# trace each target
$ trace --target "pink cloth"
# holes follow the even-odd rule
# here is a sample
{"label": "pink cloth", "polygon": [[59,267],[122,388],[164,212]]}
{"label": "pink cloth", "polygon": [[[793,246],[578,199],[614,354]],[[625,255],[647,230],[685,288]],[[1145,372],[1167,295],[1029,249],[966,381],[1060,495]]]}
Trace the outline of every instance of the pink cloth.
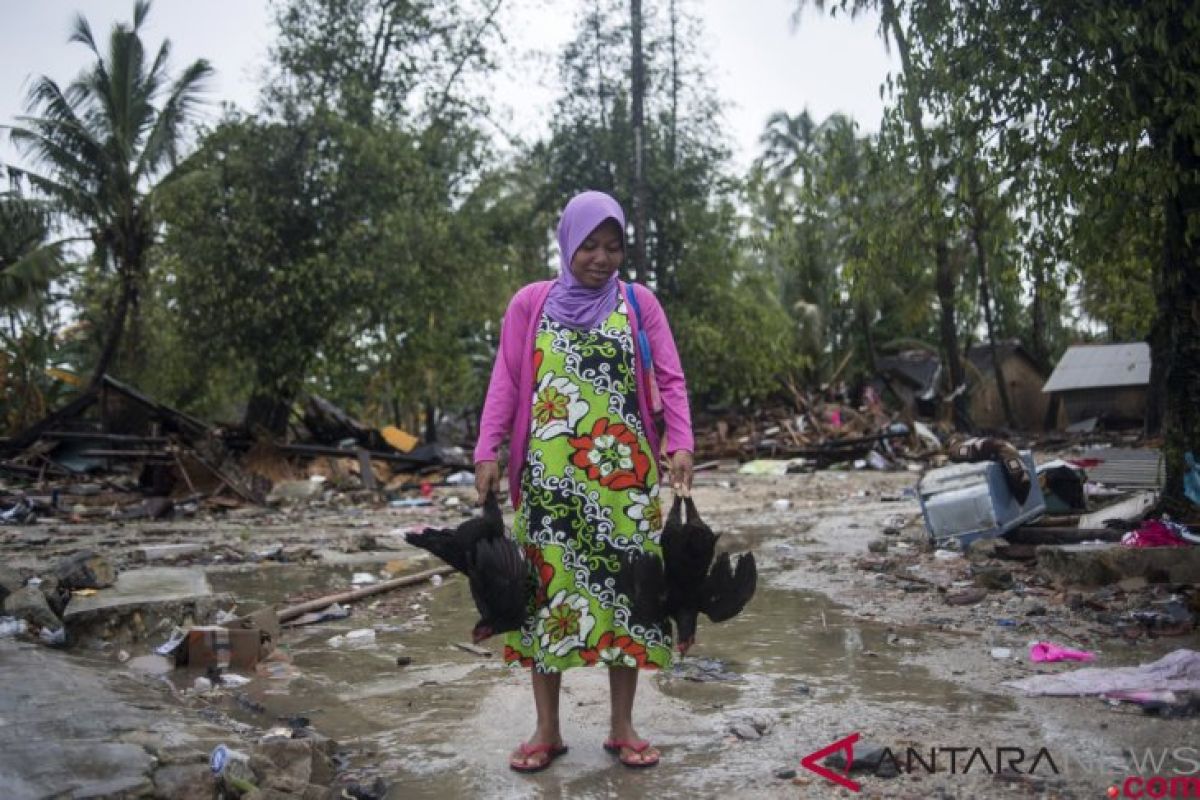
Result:
{"label": "pink cloth", "polygon": [[1126,547],[1138,548],[1145,547],[1190,547],[1192,543],[1183,538],[1173,529],[1159,520],[1151,519],[1143,521],[1138,529],[1124,535],[1121,540],[1121,544]]}
{"label": "pink cloth", "polygon": [[1049,642],[1035,642],[1030,644],[1030,657],[1033,662],[1077,661],[1086,662],[1094,661],[1096,657],[1094,653],[1083,651],[1072,650]]}
{"label": "pink cloth", "polygon": [[[512,506],[516,507],[520,500],[519,484],[527,453],[535,378],[532,359],[539,321],[553,281],[541,281],[522,287],[511,300],[502,323],[499,346],[480,421],[480,431],[474,454],[474,462],[495,460],[502,441],[508,436],[510,443],[508,476]],[[664,405],[667,452],[695,451],[686,385],[680,361],[666,317],[655,295],[643,285],[631,284],[637,296],[651,349],[657,385]],[[640,354],[635,346],[635,374],[639,382],[638,401],[640,415],[653,453],[660,453],[660,447],[648,402],[649,392]],[[637,317],[631,311],[629,315],[634,342],[639,330]]]}

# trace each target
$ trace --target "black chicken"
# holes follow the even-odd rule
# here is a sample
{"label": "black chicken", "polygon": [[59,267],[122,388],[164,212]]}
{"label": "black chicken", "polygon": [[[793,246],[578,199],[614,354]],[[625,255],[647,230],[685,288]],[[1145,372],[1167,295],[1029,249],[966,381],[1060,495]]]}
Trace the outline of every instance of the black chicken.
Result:
{"label": "black chicken", "polygon": [[505,535],[503,518],[495,492],[488,492],[481,516],[471,518],[454,529],[426,529],[420,533],[409,533],[404,536],[409,543],[428,551],[467,576],[471,593],[480,616],[472,631],[472,639],[477,643],[495,634],[521,629],[527,614],[529,594],[529,573],[528,566],[518,545]]}
{"label": "black chicken", "polygon": [[[728,552],[715,556],[716,542],[719,537],[701,519],[691,499],[677,496],[662,531],[663,559],[643,554],[627,555],[620,582],[621,589],[630,599],[632,621],[637,624],[661,624],[669,616],[675,620],[677,641],[690,643],[695,637],[698,615],[703,613],[716,623],[731,619],[744,608],[755,591],[757,575],[755,558],[751,552],[738,556],[735,568]],[[682,520],[682,510],[686,503],[687,521]]]}

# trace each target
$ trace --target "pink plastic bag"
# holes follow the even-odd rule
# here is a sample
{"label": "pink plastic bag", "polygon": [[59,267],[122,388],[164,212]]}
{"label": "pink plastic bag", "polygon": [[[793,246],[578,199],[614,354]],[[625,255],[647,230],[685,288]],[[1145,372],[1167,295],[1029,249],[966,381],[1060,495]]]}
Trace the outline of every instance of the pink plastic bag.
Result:
{"label": "pink plastic bag", "polygon": [[1094,653],[1069,649],[1049,642],[1035,642],[1030,644],[1030,657],[1033,662],[1077,661],[1086,662],[1094,661],[1096,657]]}
{"label": "pink plastic bag", "polygon": [[1192,545],[1171,527],[1160,520],[1150,519],[1142,522],[1138,529],[1122,536],[1121,544],[1126,547],[1184,547]]}

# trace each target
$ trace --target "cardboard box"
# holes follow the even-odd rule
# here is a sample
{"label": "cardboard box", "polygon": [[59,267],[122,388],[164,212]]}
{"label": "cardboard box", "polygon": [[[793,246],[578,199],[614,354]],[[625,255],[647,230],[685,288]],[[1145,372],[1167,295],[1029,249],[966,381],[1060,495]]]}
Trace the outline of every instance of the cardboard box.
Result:
{"label": "cardboard box", "polygon": [[254,630],[260,633],[260,648],[258,660],[265,659],[279,643],[281,634],[281,626],[274,608],[268,607],[256,612],[238,618],[224,624],[224,627],[233,630]]}
{"label": "cardboard box", "polygon": [[197,626],[190,629],[184,642],[176,656],[182,656],[181,662],[177,657],[177,665],[185,665],[195,668],[214,666],[225,669],[230,668],[253,670],[258,662],[262,646],[262,635],[258,629],[233,629],[221,626]]}

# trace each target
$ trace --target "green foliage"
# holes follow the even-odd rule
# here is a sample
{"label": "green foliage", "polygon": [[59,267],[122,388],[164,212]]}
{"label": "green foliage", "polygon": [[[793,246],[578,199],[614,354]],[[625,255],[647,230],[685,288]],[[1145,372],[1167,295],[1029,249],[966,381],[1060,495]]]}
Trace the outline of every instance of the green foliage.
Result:
{"label": "green foliage", "polygon": [[912,176],[906,164],[882,150],[877,138],[858,137],[853,121],[837,113],[818,125],[805,111],[797,115],[774,114],[762,137],[764,149],[749,183],[755,246],[762,260],[775,276],[783,305],[791,311],[796,331],[793,340],[807,367],[804,376],[808,385],[823,384],[849,351],[857,355],[851,372],[870,371],[880,343],[899,338],[927,339],[932,329],[928,262],[911,246],[920,229],[912,210]]}
{"label": "green foliage", "polygon": [[[645,9],[643,39],[645,54],[645,152],[648,279],[664,301],[692,392],[700,404],[762,398],[781,389],[782,381],[802,365],[802,356],[789,346],[793,339],[788,319],[761,264],[749,258],[735,209],[740,187],[729,171],[728,154],[719,125],[719,105],[704,78],[705,63],[695,47],[699,25],[680,1]],[[549,154],[549,174],[543,207],[555,214],[574,193],[588,188],[609,191],[632,211],[634,141],[631,127],[628,5],[614,0],[590,2],[578,19],[577,34],[561,54],[560,67],[564,88],[552,119],[550,139],[543,149]],[[627,277],[632,277],[631,259],[626,259]]]}
{"label": "green foliage", "polygon": [[109,298],[103,310],[97,309],[95,330],[103,335],[103,345],[93,367],[98,376],[117,354],[128,316],[138,317],[138,294],[145,277],[147,254],[152,244],[155,219],[152,198],[155,187],[170,177],[187,124],[195,112],[204,81],[212,72],[205,60],[194,61],[172,82],[168,74],[169,42],[165,41],[151,58],[139,34],[151,7],[145,0],[134,3],[132,24],[114,24],[106,51],[102,53],[85,18],[76,17],[71,42],[85,45],[95,60],[65,89],[45,75],[33,83],[27,103],[31,116],[21,117],[11,132],[11,140],[44,168],[41,173],[10,169],[72,219],[87,229],[94,245],[94,293]]}
{"label": "green foliage", "polygon": [[44,203],[33,201],[14,191],[0,194],[0,427],[9,432],[20,430],[46,413],[67,389],[63,384],[46,372],[48,368],[62,366],[67,352],[56,341],[57,321],[50,291],[54,282],[66,274],[62,243],[49,241],[51,234],[50,208]]}

